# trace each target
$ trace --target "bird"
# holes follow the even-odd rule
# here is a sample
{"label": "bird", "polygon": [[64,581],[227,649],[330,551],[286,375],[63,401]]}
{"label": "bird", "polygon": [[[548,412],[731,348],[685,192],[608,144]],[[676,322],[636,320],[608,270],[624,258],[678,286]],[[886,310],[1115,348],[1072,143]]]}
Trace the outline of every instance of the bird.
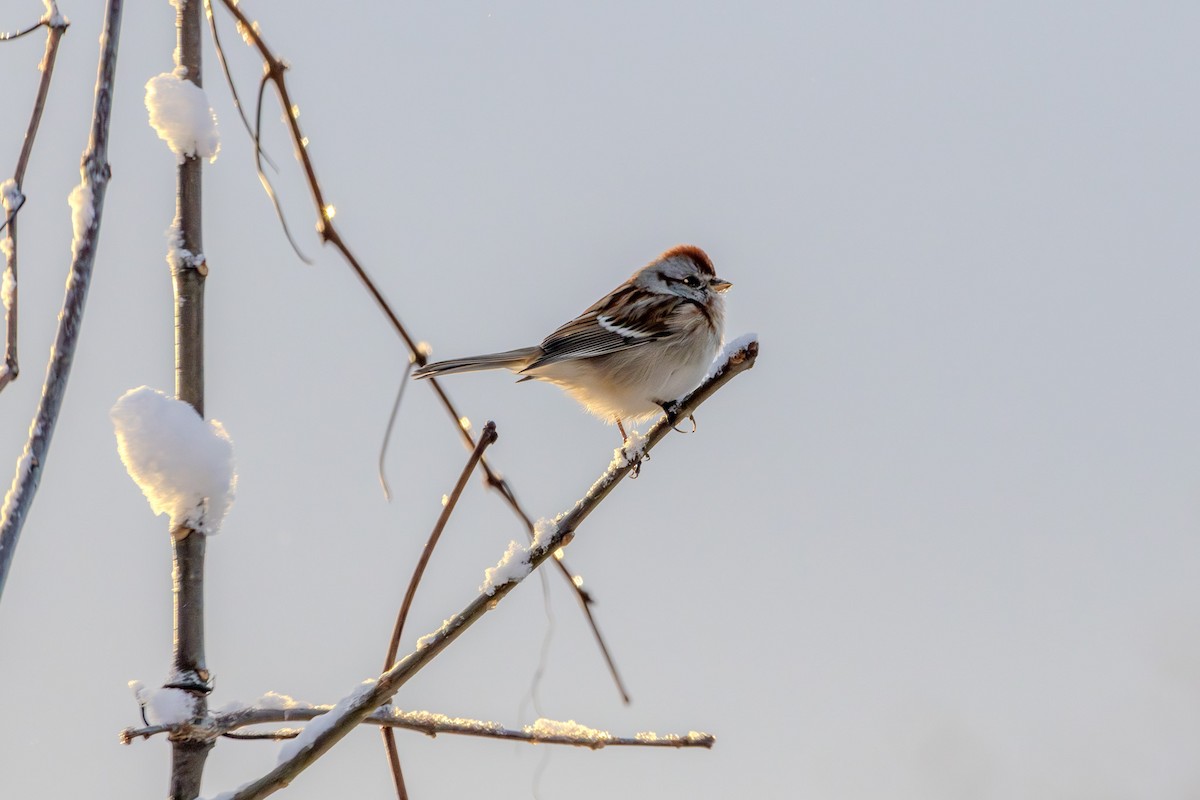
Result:
{"label": "bird", "polygon": [[733,284],[717,276],[712,261],[702,249],[691,244],[671,247],[572,320],[557,328],[538,345],[427,364],[412,372],[416,380],[482,370],[507,369],[520,376],[518,381],[539,380],[557,385],[594,415],[618,427],[624,441],[629,440],[622,422],[638,423],[664,411],[674,424],[673,402],[699,384],[724,343],[725,313],[724,295]]}

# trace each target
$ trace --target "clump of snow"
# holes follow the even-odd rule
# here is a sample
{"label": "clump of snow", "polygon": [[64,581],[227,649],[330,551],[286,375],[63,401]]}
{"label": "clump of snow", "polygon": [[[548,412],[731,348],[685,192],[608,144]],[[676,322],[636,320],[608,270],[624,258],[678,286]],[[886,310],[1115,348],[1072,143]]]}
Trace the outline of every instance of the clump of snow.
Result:
{"label": "clump of snow", "polygon": [[609,468],[611,470],[623,468],[638,461],[642,458],[647,441],[646,436],[631,427],[623,445],[614,450],[614,456]]}
{"label": "clump of snow", "polygon": [[149,123],[176,155],[178,163],[182,164],[187,157],[207,158],[214,162],[220,149],[220,143],[216,116],[203,89],[185,77],[186,70],[181,67],[172,72],[159,74],[147,82],[145,101],[149,114]]}
{"label": "clump of snow", "polygon": [[231,442],[220,422],[203,420],[190,405],[144,386],[129,391],[120,398],[109,413],[115,427],[119,454],[130,476],[142,490],[155,514],[169,514],[172,530],[182,525],[205,534],[215,534],[234,499],[236,480]]}
{"label": "clump of snow", "polygon": [[720,354],[715,358],[701,383],[707,381],[721,369],[729,360],[732,355],[752,343],[758,341],[758,335],[755,333],[746,333],[727,343]]}
{"label": "clump of snow", "polygon": [[72,210],[72,221],[73,231],[72,252],[73,256],[77,256],[81,245],[88,230],[92,224],[95,215],[92,186],[85,172],[81,170],[81,183],[73,188],[68,197],[68,203]]}
{"label": "clump of snow", "polygon": [[310,744],[322,733],[331,728],[344,717],[351,707],[358,705],[366,696],[372,692],[376,683],[375,679],[367,679],[356,690],[340,701],[328,712],[307,723],[301,734],[294,739],[284,742],[280,749],[277,763],[283,763],[289,760]]}
{"label": "clump of snow", "polygon": [[[6,314],[11,313],[17,287],[17,281],[15,277],[10,264],[5,268],[2,281],[2,285],[0,285],[0,302],[5,310]],[[11,239],[6,238],[0,244],[0,248],[4,244],[11,242]]]}
{"label": "clump of snow", "polygon": [[10,178],[0,183],[0,201],[4,208],[6,217],[21,206],[25,198],[19,189],[14,178]]}
{"label": "clump of snow", "polygon": [[534,526],[534,536],[530,546],[531,552],[540,552],[548,548],[550,542],[558,531],[558,523],[560,516],[553,520],[545,518],[539,519]]}
{"label": "clump of snow", "polygon": [[60,13],[57,7],[55,0],[44,0],[44,4],[46,8],[46,13],[42,16],[42,21],[46,22],[50,27],[64,27],[69,24],[69,20]]}
{"label": "clump of snow", "polygon": [[192,695],[181,689],[164,687],[155,689],[147,689],[141,681],[134,680],[127,682],[139,704],[145,709],[147,721],[155,725],[176,725],[185,723],[193,718],[195,711],[195,700]]}
{"label": "clump of snow", "polygon": [[528,725],[523,728],[524,733],[540,738],[565,737],[577,741],[586,742],[596,745],[602,745],[612,740],[613,736],[610,732],[589,727],[578,723],[573,720],[561,721],[543,718],[539,718],[532,725]]}
{"label": "clump of snow", "polygon": [[268,691],[257,700],[256,705],[261,708],[276,710],[287,710],[299,708],[310,708],[311,704],[299,702],[290,696],[272,691]]}
{"label": "clump of snow", "polygon": [[[10,178],[0,183],[0,203],[3,207],[5,222],[9,219],[12,213],[21,207],[25,198],[19,189],[14,178]],[[10,234],[6,234],[0,241],[0,251],[5,257],[6,261],[12,259],[14,244]],[[6,274],[5,279],[4,305],[6,309],[11,307],[10,302],[9,283],[11,279],[13,288],[15,288],[15,279]]]}
{"label": "clump of snow", "polygon": [[520,581],[531,572],[530,553],[529,549],[511,540],[505,553],[496,566],[486,569],[483,584],[479,587],[480,591],[490,596],[494,595],[497,588],[506,584]]}

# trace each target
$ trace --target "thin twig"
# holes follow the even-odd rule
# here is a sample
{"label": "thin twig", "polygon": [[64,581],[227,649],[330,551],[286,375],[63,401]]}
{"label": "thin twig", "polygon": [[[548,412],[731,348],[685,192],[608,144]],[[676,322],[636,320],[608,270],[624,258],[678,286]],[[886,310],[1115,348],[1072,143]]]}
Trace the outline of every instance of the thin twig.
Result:
{"label": "thin twig", "polygon": [[12,33],[0,31],[0,41],[10,41],[18,39],[37,30],[44,25],[50,27],[48,20],[43,18],[30,26],[24,29]]}
{"label": "thin twig", "polygon": [[[499,604],[528,573],[553,557],[554,551],[568,544],[581,524],[648,452],[671,431],[672,421],[665,415],[646,434],[637,452],[622,452],[579,502],[552,524],[522,556],[528,571],[492,587],[491,592],[482,591],[458,614],[445,621],[439,629],[419,641],[417,649],[396,663],[374,681],[365,683],[341,704],[343,708],[339,716],[267,774],[239,789],[230,800],[254,800],[268,796],[286,785],[328,751],[379,706],[388,703],[399,689],[471,626]],[[752,367],[758,354],[758,341],[753,341],[729,354],[717,371],[676,406],[677,415],[691,414],[705,400],[736,375]]]}
{"label": "thin twig", "polygon": [[[394,662],[397,655],[405,623],[421,579],[441,535],[470,477],[486,449],[498,439],[495,423],[489,420],[483,428],[478,443],[472,452],[442,510],[429,536],[409,583],[395,622],[392,635],[382,669],[387,670]],[[390,728],[385,728],[382,732],[387,754],[399,800],[406,800],[407,796],[394,735]]]}
{"label": "thin twig", "polygon": [[256,172],[262,186],[271,201],[286,238],[296,254],[305,263],[310,265],[314,262],[301,251],[289,228],[280,200],[271,182],[262,166],[262,158],[265,154],[261,145],[262,120],[263,102],[266,87],[270,79],[269,73],[265,73],[261,78],[257,94],[255,122],[252,138],[255,146],[255,162]]}
{"label": "thin twig", "polygon": [[386,500],[390,501],[392,496],[391,490],[386,478],[385,469],[385,459],[391,436],[403,397],[415,362],[410,359],[402,375],[401,380],[388,421],[381,444],[378,463],[378,477]]}
{"label": "thin twig", "polygon": [[227,84],[231,92],[233,103],[239,115],[247,134],[253,138],[263,158],[272,169],[277,170],[277,166],[265,151],[259,145],[258,138],[251,126],[243,108],[238,91],[227,62],[212,9],[211,0],[204,0],[204,7],[218,60]]}
{"label": "thin twig", "polygon": [[[385,704],[363,718],[361,723],[381,726],[386,730],[400,729],[423,733],[431,737],[446,734],[518,741],[533,744],[556,744],[601,749],[605,747],[711,748],[715,743],[714,735],[694,731],[686,734],[661,734],[645,732],[629,736],[618,736],[576,724],[544,720],[519,730],[508,728],[491,721],[450,717],[425,711],[407,711]],[[189,725],[158,725],[124,729],[118,736],[123,744],[165,733],[180,737],[197,736],[278,740],[295,738],[299,730],[292,727],[257,733],[237,733],[239,729],[253,725],[287,722],[311,721],[329,713],[335,706],[326,705],[287,709],[249,708],[218,715],[203,727]]]}
{"label": "thin twig", "polygon": [[275,731],[256,733],[243,733],[229,732],[221,734],[224,738],[243,740],[268,740],[277,741],[295,738],[302,732],[302,729],[279,729]]}
{"label": "thin twig", "polygon": [[84,152],[81,167],[81,188],[91,196],[92,219],[79,233],[73,252],[63,305],[39,403],[23,453],[17,464],[13,481],[0,511],[0,596],[3,591],[23,525],[37,490],[66,389],[79,336],[96,253],[106,190],[110,175],[107,152],[122,4],[121,0],[107,0],[103,27],[100,39],[100,53],[88,147]]}
{"label": "thin twig", "polygon": [[[43,58],[39,66],[42,73],[29,122],[13,176],[13,187],[19,199],[15,207],[7,210],[0,232],[7,228],[7,237],[0,246],[5,255],[6,269],[3,281],[6,288],[4,303],[6,318],[6,333],[3,365],[0,365],[0,392],[19,375],[18,344],[18,279],[16,213],[24,206],[23,182],[45,106],[60,41],[70,23],[55,10],[48,10],[39,22],[19,35],[23,35],[43,25],[47,26],[47,38]],[[17,37],[0,34],[0,39]]]}
{"label": "thin twig", "polygon": [[398,751],[398,747],[392,727],[382,727],[382,732],[385,749],[396,795],[398,800],[409,800]]}
{"label": "thin twig", "polygon": [[[366,271],[342,239],[333,223],[333,207],[327,203],[307,149],[307,139],[302,135],[285,79],[286,65],[266,44],[256,24],[245,15],[236,0],[221,0],[222,4],[237,21],[238,28],[247,42],[257,49],[264,63],[264,81],[270,81],[275,87],[284,111],[297,156],[301,163],[318,216],[317,230],[323,241],[334,246],[341,254],[409,350],[411,360],[421,366],[426,364],[426,355],[406,329]],[[558,566],[580,603],[617,688],[625,703],[629,703],[629,695],[621,679],[609,650],[589,608],[592,601],[590,595],[575,584],[573,572],[560,560]],[[534,533],[533,521],[520,505],[507,481],[492,469],[485,458],[482,465],[487,485],[496,490],[523,522],[531,539]],[[435,377],[425,381],[430,385],[458,429],[466,447],[472,450],[476,444],[470,432],[461,422],[462,417]],[[260,178],[282,222],[283,217],[275,194],[255,157]],[[292,240],[284,222],[285,235]]]}
{"label": "thin twig", "polygon": [[395,662],[403,632],[403,629],[420,581],[443,531],[472,473],[482,457],[485,450],[498,439],[495,422],[489,420],[482,430],[479,441],[461,472],[459,478],[445,502],[412,575],[395,622],[392,635],[382,669],[386,670]]}

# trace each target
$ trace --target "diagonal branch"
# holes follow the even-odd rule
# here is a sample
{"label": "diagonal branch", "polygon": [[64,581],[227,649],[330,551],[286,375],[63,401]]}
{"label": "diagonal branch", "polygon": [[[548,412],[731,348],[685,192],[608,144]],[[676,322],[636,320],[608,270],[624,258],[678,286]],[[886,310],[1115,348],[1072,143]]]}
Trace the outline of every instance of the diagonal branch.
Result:
{"label": "diagonal branch", "polygon": [[63,304],[40,401],[30,429],[30,436],[16,468],[14,479],[0,510],[0,596],[3,590],[23,525],[37,490],[65,392],[79,336],[98,243],[105,194],[110,175],[107,151],[122,6],[121,0],[107,0],[104,23],[100,39],[100,53],[89,142],[82,159],[80,184],[73,193],[75,236],[72,261]]}
{"label": "diagonal branch", "polygon": [[[260,118],[262,89],[268,80],[274,85],[284,112],[297,157],[301,164],[318,217],[317,229],[323,241],[334,246],[341,254],[409,350],[411,361],[419,366],[427,364],[427,351],[418,345],[392,309],[372,279],[341,237],[333,223],[334,207],[327,202],[307,149],[308,139],[302,134],[298,121],[298,108],[291,99],[285,77],[287,66],[266,44],[256,23],[247,17],[236,0],[221,0],[222,5],[235,18],[239,32],[246,42],[257,49],[264,63],[263,83],[260,87]],[[615,684],[625,703],[630,703],[629,695],[619,675],[616,666],[591,612],[592,597],[575,582],[575,575],[561,559],[556,559],[557,567],[570,586],[583,610]],[[520,505],[510,485],[483,458],[482,465],[486,484],[497,491],[524,524],[530,538],[534,535],[533,521]],[[426,380],[431,387],[458,430],[467,448],[474,449],[476,443],[468,428],[461,422],[463,418],[436,378]],[[259,161],[259,127],[255,129],[256,164],[260,178],[282,222],[283,216],[274,192],[266,178]],[[285,236],[296,246],[284,222]]]}
{"label": "diagonal branch", "polygon": [[7,237],[0,241],[0,249],[5,257],[6,267],[3,278],[3,288],[0,294],[6,317],[6,329],[4,362],[0,367],[0,392],[19,375],[18,348],[18,299],[17,232],[16,215],[26,199],[22,190],[25,175],[44,109],[55,64],[59,43],[69,24],[52,4],[45,14],[32,28],[14,35],[0,34],[0,40],[15,38],[45,25],[47,29],[46,47],[39,68],[42,73],[29,123],[11,182],[0,184],[1,201],[5,212],[4,222],[0,226],[0,233],[7,227]]}
{"label": "diagonal branch", "polygon": [[735,343],[713,374],[688,396],[679,401],[671,418],[664,416],[637,443],[621,448],[607,470],[571,509],[546,526],[538,525],[538,534],[529,548],[517,553],[512,542],[507,554],[508,568],[498,572],[489,570],[484,590],[458,614],[446,620],[438,630],[421,639],[416,650],[396,663],[375,680],[367,681],[332,710],[326,720],[302,742],[294,742],[295,751],[267,774],[239,789],[230,800],[254,800],[268,796],[286,785],[329,750],[378,707],[388,702],[404,684],[489,611],[495,608],[521,580],[570,542],[579,526],[653,447],[671,431],[674,416],[687,416],[730,379],[753,366],[758,353],[758,341],[752,340],[744,344]]}
{"label": "diagonal branch", "polygon": [[[600,749],[607,747],[712,748],[716,738],[710,734],[692,731],[685,734],[664,734],[640,732],[631,736],[615,736],[608,732],[573,723],[542,719],[519,730],[507,728],[495,722],[454,717],[418,710],[404,710],[384,704],[362,719],[362,723],[376,725],[388,731],[400,729],[423,733],[431,737],[443,734],[510,740],[536,744],[557,744]],[[331,712],[334,706],[326,705],[284,709],[248,708],[218,715],[200,727],[186,722],[180,725],[158,725],[124,729],[119,735],[121,743],[129,745],[136,738],[148,738],[163,732],[183,739],[189,736],[279,740],[296,738],[301,730],[292,728],[260,733],[236,733],[239,729],[253,725],[287,722],[308,722]]]}

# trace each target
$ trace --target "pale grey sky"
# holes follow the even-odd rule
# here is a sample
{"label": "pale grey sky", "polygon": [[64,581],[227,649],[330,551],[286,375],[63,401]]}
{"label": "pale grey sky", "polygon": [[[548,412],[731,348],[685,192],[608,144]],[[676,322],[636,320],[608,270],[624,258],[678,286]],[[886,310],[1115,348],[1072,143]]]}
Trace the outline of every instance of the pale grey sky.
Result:
{"label": "pale grey sky", "polygon": [[[399,734],[413,797],[594,798],[1187,798],[1200,791],[1199,375],[1200,195],[1200,7],[1193,3],[603,3],[499,2],[324,4],[247,1],[271,44],[292,63],[291,87],[340,228],[409,327],[443,358],[534,343],[672,244],[700,244],[730,281],[729,334],[760,333],[761,361],[702,408],[696,436],[676,435],[586,523],[567,554],[599,601],[595,611],[635,700],[623,708],[569,593],[550,575],[551,640],[536,702],[543,715],[620,731],[705,729],[719,737],[714,751],[581,751]],[[210,49],[205,81],[222,126],[222,155],[205,173],[209,411],[234,438],[240,496],[209,552],[208,635],[216,704],[277,690],[311,702],[333,702],[379,668],[405,581],[466,454],[425,386],[409,392],[387,466],[397,497],[385,504],[374,476],[377,450],[405,353],[347,269],[312,234],[312,213],[279,127],[267,136],[289,218],[314,266],[292,254],[254,177],[249,150]],[[173,218],[174,158],[147,125],[142,85],[171,66],[174,9],[164,2],[129,4],[118,69],[108,201],[84,337],[41,489],[0,608],[0,791],[5,797],[161,795],[169,754],[162,739],[120,748],[115,733],[138,719],[126,680],[162,681],[170,656],[170,568],[165,519],[154,517],[119,463],[107,410],[128,387],[172,388],[171,300],[163,234]],[[16,460],[36,403],[70,252],[69,190],[77,181],[95,72],[100,3],[62,2],[71,20],[21,212],[21,378],[0,396],[0,462]],[[486,374],[449,377],[445,386],[474,422],[498,421],[494,461],[537,517],[567,509],[607,465],[619,437],[553,388]],[[400,692],[399,705],[520,725],[538,716],[529,697],[549,618],[535,578]],[[520,527],[503,504],[473,481],[433,560],[410,621],[411,641],[463,606]],[[288,798],[388,797],[391,785],[377,733],[362,730],[292,784]],[[41,35],[1,45],[0,174],[14,165],[37,79]],[[275,744],[221,742],[208,762],[206,794],[231,789],[274,763]],[[218,11],[243,96],[252,96],[260,67]],[[41,13],[41,2],[8,0],[0,28],[19,28]]]}

